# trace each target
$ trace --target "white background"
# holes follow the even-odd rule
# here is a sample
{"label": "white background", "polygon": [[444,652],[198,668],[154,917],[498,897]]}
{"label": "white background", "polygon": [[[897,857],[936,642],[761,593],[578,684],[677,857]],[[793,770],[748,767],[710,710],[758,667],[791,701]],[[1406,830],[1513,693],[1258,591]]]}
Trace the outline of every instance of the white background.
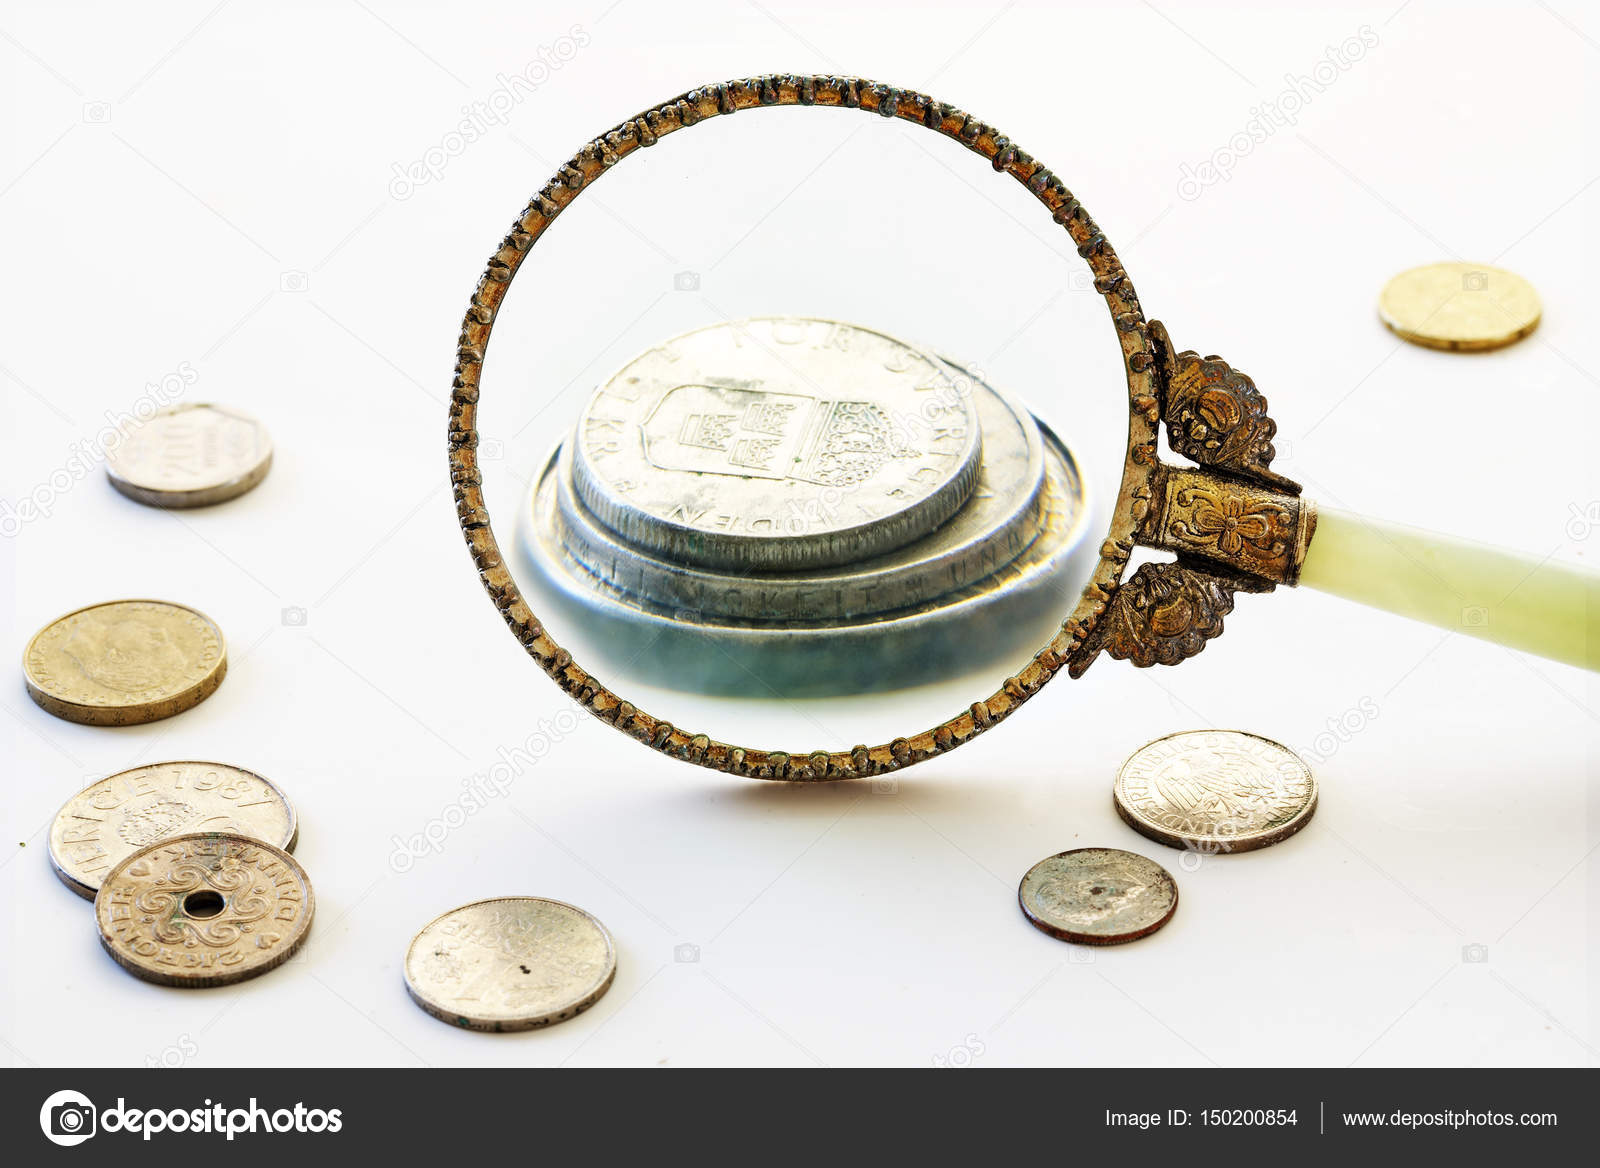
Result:
{"label": "white background", "polygon": [[[161,596],[201,607],[229,634],[232,669],[214,698],[171,721],[113,731],[61,723],[6,687],[0,1048],[16,1064],[690,1065],[695,1064],[1593,1064],[1600,1053],[1597,690],[1588,675],[1306,592],[1242,598],[1224,638],[1178,670],[1142,671],[1104,659],[1080,681],[1057,680],[996,733],[884,785],[772,786],[667,762],[569,707],[501,627],[462,550],[446,482],[445,405],[460,314],[485,259],[528,197],[587,137],[694,84],[771,70],[859,73],[931,92],[994,122],[1059,172],[1091,209],[1178,345],[1223,354],[1264,388],[1283,437],[1279,466],[1324,502],[1583,562],[1600,491],[1586,442],[1596,423],[1597,21],[1580,4],[950,4],[405,4],[379,0],[267,5],[204,1],[166,6],[9,4],[0,20],[6,134],[0,162],[0,379],[7,406],[4,501],[39,492],[53,514],[5,530],[7,654],[68,608],[121,596]],[[730,312],[809,311],[887,328],[973,359],[1095,456],[1094,411],[1122,394],[1111,330],[1062,234],[1023,192],[947,141],[855,114],[778,111],[672,138],[611,176],[536,248],[497,332],[483,423],[504,445],[490,501],[508,543],[519,484],[595,381],[645,345]],[[217,758],[273,776],[296,800],[319,913],[303,957],[240,987],[186,993],[137,982],[100,952],[89,907],[54,879],[45,828],[64,798],[91,779],[162,758]],[[489,1037],[452,1031],[408,1002],[399,963],[413,931],[456,903],[509,892],[548,895],[588,907],[615,932],[621,963],[613,990],[586,1016],[543,1032]],[[1206,725],[1249,728],[1316,755],[1323,805],[1309,829],[1281,847],[1193,864],[1123,827],[1108,797],[1116,764],[1151,736]],[[189,399],[227,401],[263,417],[278,443],[276,468],[251,496],[204,512],[166,513],[129,503],[94,473],[65,483],[72,452],[167,374],[196,373]],[[1184,899],[1171,925],[1140,944],[1087,954],[1034,932],[1015,909],[1016,880],[1040,857],[1086,844],[1130,847],[1173,868]],[[1401,345],[1375,319],[1376,292],[1400,268],[1450,257],[1500,263],[1529,277],[1546,299],[1540,331],[1500,354],[1462,358]],[[1363,26],[1376,41],[1202,190],[1178,184]],[[403,873],[395,850],[544,722],[540,761]],[[741,718],[779,718],[794,748],[855,736],[826,709],[768,708],[704,724],[716,737],[764,741]],[[884,698],[851,711],[908,733],[987,691],[976,683],[936,709]],[[471,144],[447,136],[515,72],[539,80]],[[1378,711],[1341,739],[1317,737],[1366,700]],[[395,176],[430,156],[442,166],[409,187]]]}

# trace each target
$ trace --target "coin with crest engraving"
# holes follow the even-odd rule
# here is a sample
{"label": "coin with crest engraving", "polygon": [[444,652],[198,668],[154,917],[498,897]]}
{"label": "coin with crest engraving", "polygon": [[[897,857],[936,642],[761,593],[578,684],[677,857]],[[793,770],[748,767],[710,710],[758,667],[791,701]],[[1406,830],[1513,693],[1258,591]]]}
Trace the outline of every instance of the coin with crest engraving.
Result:
{"label": "coin with crest engraving", "polygon": [[485,899],[447,912],[424,927],[412,941],[404,961],[405,986],[413,1000],[428,1013],[457,1027],[485,1031],[513,1031],[543,1027],[572,1018],[592,1006],[609,989],[616,971],[616,950],[608,930],[589,913],[561,901],[522,896]]}
{"label": "coin with crest engraving", "polygon": [[1036,928],[1060,940],[1089,945],[1114,945],[1142,938],[1162,927],[1175,914],[1179,892],[1169,872],[1144,856],[1116,849],[1084,848],[1060,853],[1039,862],[1025,874],[1019,887],[1019,902],[1026,917]]}
{"label": "coin with crest engraving", "polygon": [[950,391],[944,366],[932,355],[866,328],[813,318],[767,317],[710,325],[663,343],[633,360],[594,392],[574,432],[572,476],[577,495],[604,527],[635,546],[674,562],[719,569],[790,571],[851,563],[886,553],[926,535],[963,507],[980,472],[981,423],[969,395]]}
{"label": "coin with crest engraving", "polygon": [[1277,742],[1241,731],[1202,730],[1177,733],[1156,740],[1139,749],[1121,766],[1114,784],[1114,804],[1120,816],[1136,830],[1157,842],[1203,854],[1250,851],[1275,844],[1298,832],[1310,821],[1317,807],[1318,787],[1311,769],[1299,756]]}
{"label": "coin with crest engraving", "polygon": [[36,703],[51,714],[71,721],[96,725],[128,725],[158,720],[194,707],[217,689],[227,670],[223,635],[211,619],[186,606],[155,600],[121,600],[82,608],[57,619],[31,638],[23,656],[26,689]]}
{"label": "coin with crest engraving", "polygon": [[273,450],[271,440],[261,422],[239,411],[211,403],[188,403],[164,409],[131,430],[121,443],[108,450],[106,468],[108,479],[119,492],[144,504],[172,509],[198,507],[226,501],[247,492],[263,480],[271,466]]}
{"label": "coin with crest engraving", "polygon": [[297,839],[297,815],[285,795],[270,781],[250,771],[216,762],[174,761],[136,767],[91,783],[66,801],[52,824],[48,848],[52,865],[60,879],[77,894],[92,900],[107,872],[128,856],[168,837],[204,831],[246,836],[292,852]]}
{"label": "coin with crest engraving", "polygon": [[204,988],[234,983],[262,974],[288,960],[306,940],[314,913],[314,893],[304,870],[287,852],[254,839],[223,833],[195,833],[165,839],[122,860],[107,875],[95,898],[95,912],[103,947],[120,965],[149,982],[187,988]]}

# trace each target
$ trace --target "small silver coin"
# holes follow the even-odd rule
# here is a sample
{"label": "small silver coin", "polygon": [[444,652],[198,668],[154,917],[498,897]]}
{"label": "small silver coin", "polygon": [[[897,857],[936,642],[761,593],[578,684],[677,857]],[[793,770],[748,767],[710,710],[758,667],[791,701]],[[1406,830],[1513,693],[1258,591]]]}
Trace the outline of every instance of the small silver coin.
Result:
{"label": "small silver coin", "polygon": [[1143,856],[1116,849],[1086,848],[1062,852],[1039,862],[1024,875],[1019,887],[1019,902],[1026,917],[1036,928],[1057,939],[1082,944],[1106,946],[1133,941],[1160,929],[1175,914],[1179,893],[1171,875],[1161,866]]}
{"label": "small silver coin", "polygon": [[811,317],[766,317],[711,325],[665,342],[636,358],[595,391],[573,434],[572,478],[577,495],[604,527],[630,544],[672,562],[744,571],[792,571],[859,562],[921,538],[962,508],[978,479],[982,441],[980,421],[968,395],[946,392],[942,364],[929,354],[869,329]]}
{"label": "small silver coin", "polygon": [[424,927],[411,942],[403,969],[408,993],[424,1011],[457,1027],[485,1031],[515,1031],[547,1026],[574,1017],[596,1003],[610,987],[616,971],[616,950],[608,930],[590,914],[564,902],[532,897],[502,897],[475,902],[447,912]]}
{"label": "small silver coin", "polygon": [[217,832],[256,839],[292,852],[298,833],[295,809],[273,783],[253,772],[215,762],[179,761],[140,766],[91,783],[67,800],[52,825],[48,847],[52,866],[64,884],[82,897],[93,899],[106,874],[125,858],[168,837],[199,832]]}
{"label": "small silver coin", "polygon": [[237,410],[210,403],[189,403],[162,410],[132,430],[122,442],[108,452],[106,470],[110,483],[123,494],[144,504],[170,509],[192,508],[223,502],[245,493],[263,481],[271,466],[273,447],[265,428],[257,420]]}
{"label": "small silver coin", "polygon": [[1114,784],[1114,804],[1120,816],[1134,829],[1155,841],[1201,854],[1243,852],[1273,845],[1297,833],[1311,820],[1318,803],[1318,785],[1309,767],[1299,756],[1277,742],[1241,731],[1206,730],[1177,733],[1156,740],[1139,749],[1121,766]]}

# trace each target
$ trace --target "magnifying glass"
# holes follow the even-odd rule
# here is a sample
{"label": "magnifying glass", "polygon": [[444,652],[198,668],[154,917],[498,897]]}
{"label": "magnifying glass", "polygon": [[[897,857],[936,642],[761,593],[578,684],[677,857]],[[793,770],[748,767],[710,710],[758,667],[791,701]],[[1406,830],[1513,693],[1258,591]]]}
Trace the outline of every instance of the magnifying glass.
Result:
{"label": "magnifying glass", "polygon": [[[1300,584],[1585,668],[1600,668],[1600,575],[1316,506],[1302,496],[1299,486],[1271,469],[1275,423],[1251,378],[1221,358],[1176,349],[1162,323],[1147,319],[1126,270],[1092,218],[1056,175],[990,125],[924,94],[843,76],[770,75],[697,88],[616,126],[581,149],[533,199],[488,263],[463,324],[450,408],[449,455],[459,520],[483,584],[518,641],[567,694],[596,716],[667,756],[735,774],[787,780],[830,780],[883,774],[951,750],[999,723],[1061,671],[1079,677],[1101,653],[1142,666],[1179,664],[1219,635],[1237,594]],[[961,143],[1024,186],[1069,236],[1110,313],[1127,388],[1127,432],[1115,496],[1104,501],[1105,534],[1082,569],[1088,580],[1054,635],[996,689],[935,726],[872,745],[793,752],[732,745],[648,713],[598,680],[551,635],[524,597],[490,522],[478,452],[478,409],[487,344],[510,284],[529,251],[559,214],[619,161],[681,129],[742,111],[779,106],[843,107],[917,124]],[[723,442],[727,417],[760,423],[785,403],[738,385],[701,384],[645,419],[679,436]],[[626,506],[590,477],[589,505],[626,527]],[[658,558],[694,570],[693,541],[655,550]],[[581,495],[580,470],[550,464]],[[864,535],[845,532],[840,547]],[[1162,458],[1161,437],[1175,459]]]}

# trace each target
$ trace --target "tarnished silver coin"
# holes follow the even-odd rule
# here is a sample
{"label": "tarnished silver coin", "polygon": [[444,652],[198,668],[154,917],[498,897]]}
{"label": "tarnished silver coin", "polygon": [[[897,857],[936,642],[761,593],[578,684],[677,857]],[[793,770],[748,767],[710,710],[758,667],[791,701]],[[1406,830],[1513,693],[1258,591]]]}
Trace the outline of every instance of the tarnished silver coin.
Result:
{"label": "tarnished silver coin", "polygon": [[262,481],[270,468],[273,450],[271,441],[261,422],[237,410],[210,403],[188,403],[164,409],[132,430],[120,444],[108,451],[106,469],[109,480],[121,493],[144,504],[172,509],[199,507],[225,501],[247,492]]}
{"label": "tarnished silver coin", "polygon": [[52,865],[60,879],[77,894],[92,900],[107,872],[130,855],[164,839],[197,832],[219,832],[254,838],[291,852],[297,840],[297,814],[283,793],[267,779],[247,770],[213,762],[179,761],[140,766],[93,782],[66,801],[52,824],[48,849]]}
{"label": "tarnished silver coin", "polygon": [[[597,390],[582,414],[574,436],[573,482],[577,495],[605,528],[637,547],[673,562],[745,571],[789,571],[852,563],[889,552],[927,534],[963,507],[978,478],[982,440],[980,421],[969,397],[947,392],[937,358],[875,331],[831,321],[797,317],[765,317],[708,326],[666,342],[634,359]],[[841,506],[824,505],[825,498],[845,492]]]}
{"label": "tarnished silver coin", "polygon": [[304,869],[285,851],[246,837],[220,833],[198,833],[165,839],[124,859],[108,873],[94,901],[103,947],[120,965],[147,981],[189,989],[232,984],[261,974],[287,961],[303,945],[314,916],[314,894]]}
{"label": "tarnished silver coin", "polygon": [[1024,875],[1019,887],[1019,902],[1026,917],[1037,928],[1057,939],[1088,945],[1114,945],[1139,939],[1161,928],[1175,914],[1179,893],[1171,875],[1161,866],[1142,856],[1117,849],[1085,848],[1063,852],[1039,862]]}
{"label": "tarnished silver coin", "polygon": [[1277,742],[1241,731],[1204,730],[1178,733],[1155,740],[1135,752],[1120,768],[1114,784],[1114,804],[1120,816],[1135,830],[1160,843],[1201,853],[1242,852],[1272,845],[1298,832],[1311,820],[1317,806],[1318,788],[1313,772],[1299,756]]}
{"label": "tarnished silver coin", "polygon": [[564,902],[532,897],[501,897],[471,903],[441,915],[422,929],[412,941],[403,963],[406,987],[413,1000],[429,1014],[458,1027],[486,1031],[513,1031],[542,1027],[572,1018],[592,1006],[609,989],[616,971],[616,949],[608,930],[590,914]]}

